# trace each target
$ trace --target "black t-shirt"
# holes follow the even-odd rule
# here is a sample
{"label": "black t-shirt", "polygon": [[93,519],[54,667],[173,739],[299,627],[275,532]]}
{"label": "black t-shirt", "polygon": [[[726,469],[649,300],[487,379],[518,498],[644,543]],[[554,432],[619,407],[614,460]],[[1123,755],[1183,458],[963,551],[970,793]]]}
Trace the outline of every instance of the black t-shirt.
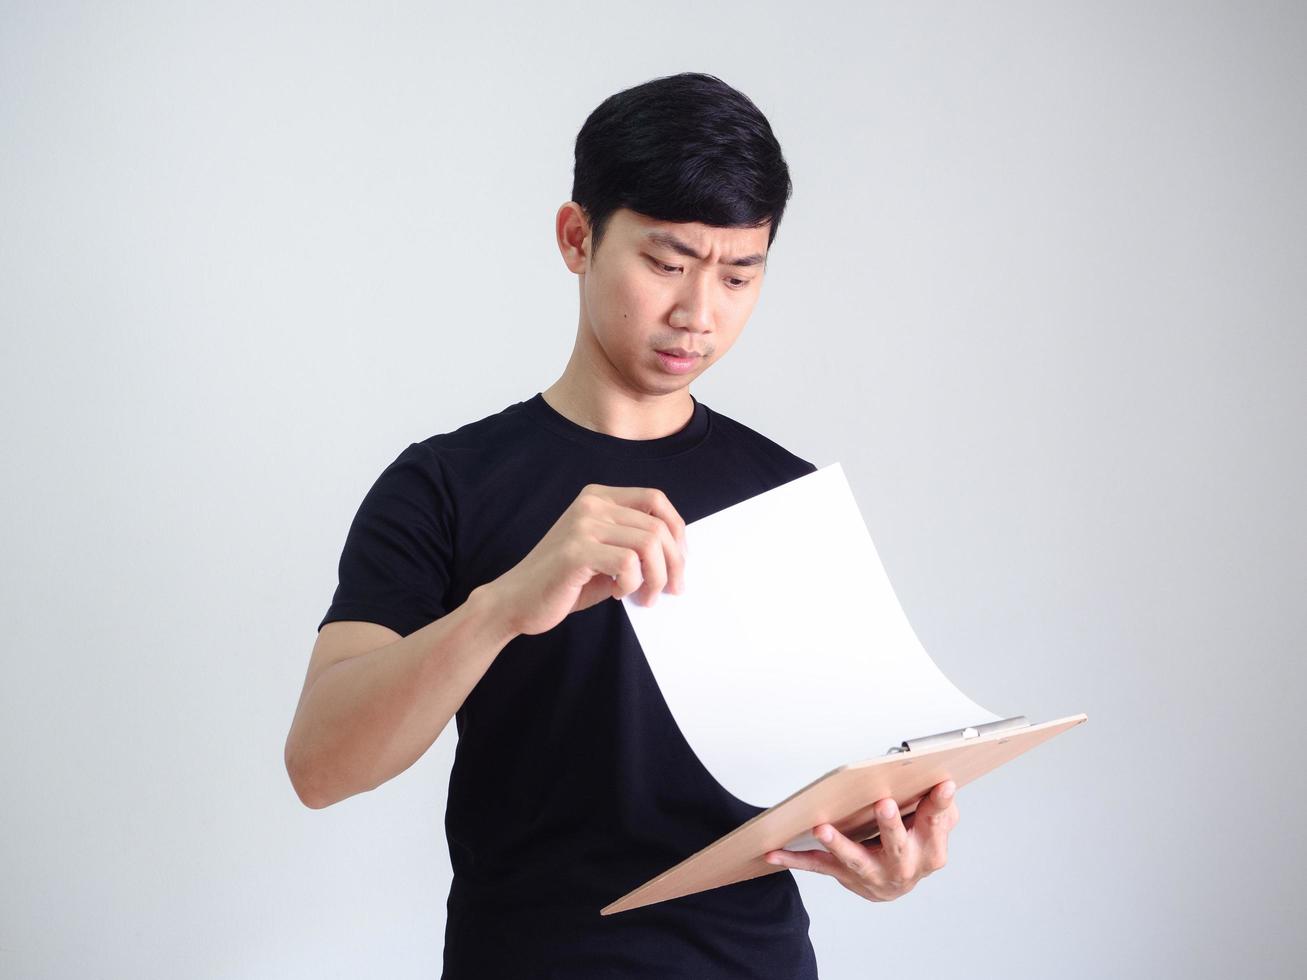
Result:
{"label": "black t-shirt", "polygon": [[[790,870],[609,916],[598,910],[756,815],[762,808],[732,796],[700,763],[670,714],[620,600],[610,599],[573,614],[544,634],[517,636],[506,645],[456,713],[457,742],[444,820],[454,876],[448,896],[444,980],[503,978],[779,978],[800,980],[817,976],[807,914]],[[519,563],[587,484],[659,487],[687,523],[815,470],[814,465],[696,400],[688,425],[662,439],[628,440],[586,429],[555,411],[539,393],[486,418],[408,446],[381,474],[363,500],[346,537],[333,601],[322,622],[364,619],[408,635],[464,602],[471,591]],[[693,557],[687,565],[687,589],[693,589]]]}

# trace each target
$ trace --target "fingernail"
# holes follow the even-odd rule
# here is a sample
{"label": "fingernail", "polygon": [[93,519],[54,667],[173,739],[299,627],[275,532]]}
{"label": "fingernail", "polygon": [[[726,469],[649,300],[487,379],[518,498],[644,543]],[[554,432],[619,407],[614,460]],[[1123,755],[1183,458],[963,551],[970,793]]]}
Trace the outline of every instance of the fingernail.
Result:
{"label": "fingernail", "polygon": [[941,800],[946,801],[951,799],[954,795],[956,791],[956,784],[950,782],[946,784],[940,793]]}
{"label": "fingernail", "polygon": [[881,812],[882,816],[886,818],[892,818],[898,810],[895,801],[890,800],[882,807]]}
{"label": "fingernail", "polygon": [[769,854],[765,857],[766,862],[773,865],[780,864],[780,858],[774,855]]}
{"label": "fingernail", "polygon": [[818,839],[824,843],[831,842],[833,835],[832,830],[833,829],[827,826],[820,829],[817,834]]}

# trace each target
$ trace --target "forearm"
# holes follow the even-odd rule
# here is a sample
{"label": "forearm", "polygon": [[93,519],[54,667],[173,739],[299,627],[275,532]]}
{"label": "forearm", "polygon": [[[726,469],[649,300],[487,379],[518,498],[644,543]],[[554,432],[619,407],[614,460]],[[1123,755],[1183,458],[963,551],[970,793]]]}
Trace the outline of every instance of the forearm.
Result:
{"label": "forearm", "polygon": [[502,615],[491,587],[483,586],[474,591],[465,603],[410,635],[378,649],[336,662],[321,673],[307,690],[297,710],[287,742],[286,762],[297,792],[308,807],[321,808],[380,785],[407,769],[430,747],[513,634]]}

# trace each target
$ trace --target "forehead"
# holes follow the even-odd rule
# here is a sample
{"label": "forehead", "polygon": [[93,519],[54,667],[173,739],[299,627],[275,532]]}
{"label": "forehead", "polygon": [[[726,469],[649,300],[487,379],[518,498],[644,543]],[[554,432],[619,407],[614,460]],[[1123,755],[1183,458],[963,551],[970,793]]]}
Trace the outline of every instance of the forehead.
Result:
{"label": "forehead", "polygon": [[668,250],[696,258],[705,258],[715,251],[720,253],[720,261],[732,264],[760,265],[765,262],[771,222],[755,228],[713,226],[699,222],[675,222],[656,219],[625,208],[619,208],[611,217],[609,226],[618,229],[623,238],[637,246],[641,245]]}

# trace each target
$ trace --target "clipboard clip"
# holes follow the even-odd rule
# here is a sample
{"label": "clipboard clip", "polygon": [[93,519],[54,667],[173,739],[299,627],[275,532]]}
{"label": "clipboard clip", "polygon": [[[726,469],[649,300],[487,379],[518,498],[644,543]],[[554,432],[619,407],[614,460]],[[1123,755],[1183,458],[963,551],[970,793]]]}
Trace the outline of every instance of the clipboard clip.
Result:
{"label": "clipboard clip", "polygon": [[976,738],[982,735],[1001,730],[1029,727],[1029,722],[1025,716],[1015,716],[975,726],[924,736],[903,741],[899,746],[890,747],[885,754],[896,754]]}

